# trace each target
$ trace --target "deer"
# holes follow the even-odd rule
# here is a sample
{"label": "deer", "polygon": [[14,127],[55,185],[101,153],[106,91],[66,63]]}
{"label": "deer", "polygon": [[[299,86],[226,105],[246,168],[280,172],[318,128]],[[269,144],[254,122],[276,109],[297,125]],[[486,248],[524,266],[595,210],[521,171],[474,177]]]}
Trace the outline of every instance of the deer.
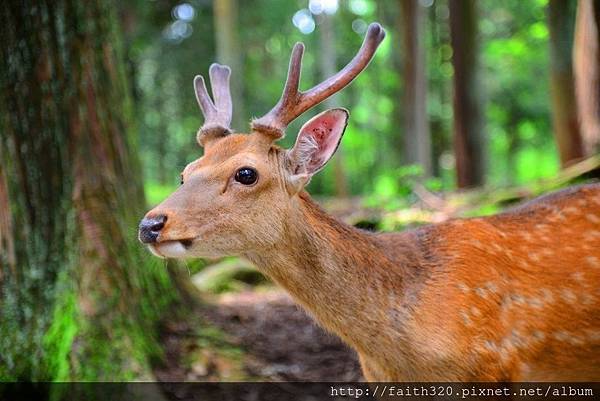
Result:
{"label": "deer", "polygon": [[279,102],[265,116],[252,120],[250,133],[235,133],[230,126],[232,118],[232,99],[229,87],[230,68],[214,63],[209,70],[213,99],[209,96],[203,76],[194,77],[195,94],[205,121],[197,133],[197,141],[204,150],[203,156],[188,164],[181,173],[181,184],[172,194],[146,214],[139,226],[139,240],[160,258],[218,258],[231,255],[245,258],[281,287],[325,329],[336,334],[357,353],[365,379],[378,382],[417,381],[600,381],[600,184],[592,183],[560,190],[492,216],[453,219],[396,232],[380,233],[365,231],[346,224],[327,214],[304,190],[313,175],[320,171],[336,151],[348,122],[349,111],[337,107],[318,114],[301,127],[293,147],[285,150],[275,143],[282,138],[289,123],[349,84],[367,67],[386,34],[381,25],[373,22],[368,28],[362,45],[352,60],[340,71],[307,91],[299,89],[304,44],[298,43],[293,47],[286,82]]}

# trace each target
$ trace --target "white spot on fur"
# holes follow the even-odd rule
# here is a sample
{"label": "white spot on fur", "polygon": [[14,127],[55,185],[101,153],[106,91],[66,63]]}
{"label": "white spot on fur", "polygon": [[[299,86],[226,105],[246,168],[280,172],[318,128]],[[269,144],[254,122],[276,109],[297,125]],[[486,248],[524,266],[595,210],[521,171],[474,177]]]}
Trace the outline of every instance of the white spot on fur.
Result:
{"label": "white spot on fur", "polygon": [[558,220],[562,221],[566,221],[567,219],[565,215],[561,212],[560,211],[555,214],[555,215],[557,219]]}
{"label": "white spot on fur", "polygon": [[577,301],[577,297],[574,293],[574,292],[569,289],[565,289],[561,291],[561,298],[565,301],[569,303],[574,303]]}
{"label": "white spot on fur", "polygon": [[595,224],[599,224],[600,222],[600,217],[597,216],[593,214],[589,213],[587,214],[586,215],[586,219],[591,222]]}
{"label": "white spot on fur", "polygon": [[489,351],[493,352],[498,353],[500,350],[497,344],[491,341],[487,340],[486,339],[483,343],[483,347]]}
{"label": "white spot on fur", "polygon": [[475,289],[475,293],[482,298],[487,298],[487,294],[485,290],[486,289],[480,288],[479,287]]}
{"label": "white spot on fur", "polygon": [[465,284],[461,282],[457,284],[457,287],[464,293],[468,293],[469,291],[469,287]]}
{"label": "white spot on fur", "polygon": [[536,330],[532,333],[534,339],[541,341],[545,339],[545,335],[542,331]]}
{"label": "white spot on fur", "polygon": [[529,301],[530,306],[531,306],[536,309],[542,309],[544,303],[543,302],[540,298],[534,297],[532,298],[530,298]]}
{"label": "white spot on fur", "polygon": [[494,293],[498,293],[498,287],[492,282],[486,282],[485,285],[485,287],[489,292]]}
{"label": "white spot on fur", "polygon": [[471,320],[469,316],[466,312],[462,311],[461,314],[460,314],[463,321],[466,326],[470,326],[472,324]]}
{"label": "white spot on fur", "polygon": [[477,248],[482,249],[484,248],[482,242],[478,240],[475,239],[470,241],[471,245],[472,245]]}
{"label": "white spot on fur", "polygon": [[552,291],[549,290],[545,288],[544,288],[539,292],[541,292],[543,300],[546,302],[552,302],[554,299],[552,292]]}
{"label": "white spot on fur", "polygon": [[501,308],[506,312],[512,305],[512,300],[510,296],[504,296],[501,302]]}
{"label": "white spot on fur", "polygon": [[589,340],[594,341],[600,341],[600,330],[588,330],[588,332],[587,336]]}
{"label": "white spot on fur", "polygon": [[580,346],[584,344],[584,340],[577,336],[573,335],[569,337],[567,341],[571,344],[573,345]]}
{"label": "white spot on fur", "polygon": [[525,298],[522,296],[518,294],[512,294],[511,297],[511,299],[515,304],[520,305],[524,305],[525,303]]}
{"label": "white spot on fur", "polygon": [[600,267],[600,260],[595,256],[588,256],[584,258],[586,261],[591,267],[598,268]]}
{"label": "white spot on fur", "polygon": [[481,312],[480,311],[477,307],[473,306],[471,308],[471,313],[474,317],[478,317],[481,316]]}
{"label": "white spot on fur", "polygon": [[568,333],[564,331],[554,332],[553,336],[556,340],[563,341],[567,341],[569,338],[570,337]]}
{"label": "white spot on fur", "polygon": [[521,374],[524,375],[529,375],[531,373],[531,369],[529,365],[525,363],[521,363]]}

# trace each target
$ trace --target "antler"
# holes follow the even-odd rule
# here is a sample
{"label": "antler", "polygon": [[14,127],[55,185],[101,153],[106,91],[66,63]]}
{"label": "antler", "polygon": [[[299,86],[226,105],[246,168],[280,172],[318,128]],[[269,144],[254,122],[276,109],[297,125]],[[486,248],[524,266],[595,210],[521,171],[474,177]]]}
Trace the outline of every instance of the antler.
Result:
{"label": "antler", "polygon": [[362,45],[355,57],[341,70],[336,74],[305,92],[299,91],[299,84],[301,72],[301,64],[304,47],[303,43],[296,43],[292,51],[286,83],[281,98],[274,108],[264,116],[252,122],[252,129],[270,134],[276,138],[282,137],[288,124],[307,110],[320,103],[345,87],[364,70],[373,57],[376,50],[385,36],[385,30],[377,23],[373,23],[369,26]]}
{"label": "antler", "polygon": [[214,63],[209,67],[209,73],[214,103],[211,99],[208,93],[205,82],[203,77],[199,75],[194,78],[194,85],[197,100],[205,120],[197,135],[197,141],[203,147],[207,139],[227,135],[231,133],[230,125],[232,117],[232,100],[230,90],[229,81],[231,70],[228,66],[221,65]]}

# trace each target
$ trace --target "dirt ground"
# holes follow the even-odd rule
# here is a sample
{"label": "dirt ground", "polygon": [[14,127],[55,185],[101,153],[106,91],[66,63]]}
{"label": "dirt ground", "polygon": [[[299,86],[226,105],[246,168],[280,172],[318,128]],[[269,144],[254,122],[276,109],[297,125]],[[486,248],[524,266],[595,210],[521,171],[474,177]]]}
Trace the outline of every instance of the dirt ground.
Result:
{"label": "dirt ground", "polygon": [[154,370],[158,380],[164,382],[199,381],[360,381],[362,377],[355,353],[342,343],[337,337],[324,331],[281,290],[271,289],[265,291],[247,291],[222,295],[200,308],[197,313],[200,321],[211,328],[198,331],[183,321],[167,322],[163,328],[162,339],[166,352],[165,363]]}

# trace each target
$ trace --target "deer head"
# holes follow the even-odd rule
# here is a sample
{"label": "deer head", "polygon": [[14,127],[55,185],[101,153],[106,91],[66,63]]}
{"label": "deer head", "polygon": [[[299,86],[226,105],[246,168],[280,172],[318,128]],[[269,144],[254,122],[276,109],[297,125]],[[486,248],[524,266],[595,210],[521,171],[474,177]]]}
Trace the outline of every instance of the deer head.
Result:
{"label": "deer head", "polygon": [[327,110],[308,121],[301,129],[292,150],[282,149],[274,143],[282,137],[288,124],[306,111],[345,87],[367,66],[385,35],[383,28],[375,23],[369,26],[362,46],[354,58],[338,73],[307,91],[299,91],[303,44],[297,42],[292,53],[286,83],[281,98],[274,108],[264,116],[251,122],[251,134],[238,134],[231,131],[232,104],[229,86],[230,67],[213,64],[209,71],[214,101],[209,97],[203,77],[197,76],[194,81],[196,96],[205,120],[197,135],[197,141],[204,149],[204,155],[186,166],[181,175],[181,186],[164,201],[149,212],[140,223],[139,238],[159,257],[219,257],[229,255],[243,255],[250,250],[259,251],[281,240],[299,202],[298,195],[313,175],[323,168],[336,150],[347,124],[348,112],[340,108]]}

